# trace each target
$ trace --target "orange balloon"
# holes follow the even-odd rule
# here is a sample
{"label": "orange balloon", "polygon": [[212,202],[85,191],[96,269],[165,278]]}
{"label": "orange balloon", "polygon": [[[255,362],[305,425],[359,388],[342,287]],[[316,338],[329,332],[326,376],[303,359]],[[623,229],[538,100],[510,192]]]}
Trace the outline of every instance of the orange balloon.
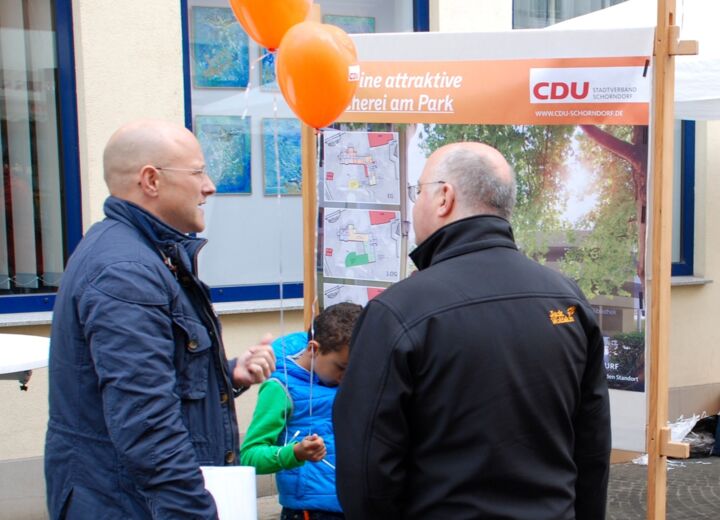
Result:
{"label": "orange balloon", "polygon": [[290,27],[305,20],[313,0],[230,0],[230,5],[236,17],[249,36],[258,43],[272,51],[277,49],[284,35]]}
{"label": "orange balloon", "polygon": [[283,96],[297,117],[310,126],[319,129],[332,123],[347,107],[353,98],[359,82],[359,70],[355,45],[348,35],[338,27],[311,21],[305,21],[290,28],[283,39],[277,53],[276,68],[278,82]]}

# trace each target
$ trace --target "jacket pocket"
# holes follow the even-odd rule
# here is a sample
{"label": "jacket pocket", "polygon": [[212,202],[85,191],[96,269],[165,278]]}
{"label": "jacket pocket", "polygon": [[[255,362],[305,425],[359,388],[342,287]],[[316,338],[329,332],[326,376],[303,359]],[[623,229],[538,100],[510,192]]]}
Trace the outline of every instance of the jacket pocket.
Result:
{"label": "jacket pocket", "polygon": [[176,350],[177,384],[179,396],[183,399],[193,400],[205,398],[208,388],[208,375],[210,367],[213,361],[212,356],[212,341],[205,326],[198,320],[185,316],[173,318],[181,332]]}
{"label": "jacket pocket", "polygon": [[129,517],[127,511],[124,511],[117,502],[117,496],[113,496],[82,486],[76,485],[69,490],[63,499],[63,504],[59,516],[53,516],[53,520],[74,520],[102,518],[104,520],[124,520]]}
{"label": "jacket pocket", "polygon": [[312,463],[306,462],[304,465],[290,469],[283,470],[276,473],[276,481],[279,492],[281,496],[285,496],[292,499],[292,505],[288,507],[294,508],[298,505],[297,501],[302,499],[304,495],[304,486],[300,486],[304,476],[303,468],[307,465]]}

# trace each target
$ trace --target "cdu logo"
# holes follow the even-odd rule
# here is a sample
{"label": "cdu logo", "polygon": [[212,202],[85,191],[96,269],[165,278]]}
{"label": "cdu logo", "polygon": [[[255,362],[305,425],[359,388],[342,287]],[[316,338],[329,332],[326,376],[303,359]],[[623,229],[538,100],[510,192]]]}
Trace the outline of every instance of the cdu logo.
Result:
{"label": "cdu logo", "polygon": [[534,97],[539,100],[551,100],[558,101],[570,98],[577,101],[586,99],[590,91],[590,81],[579,82],[573,81],[569,83],[565,82],[549,82],[543,81],[537,83],[533,88]]}
{"label": "cdu logo", "polygon": [[631,103],[650,102],[651,78],[643,74],[643,66],[620,66],[613,67],[538,68],[531,68],[529,76],[529,96],[531,104],[557,104],[622,103]]}

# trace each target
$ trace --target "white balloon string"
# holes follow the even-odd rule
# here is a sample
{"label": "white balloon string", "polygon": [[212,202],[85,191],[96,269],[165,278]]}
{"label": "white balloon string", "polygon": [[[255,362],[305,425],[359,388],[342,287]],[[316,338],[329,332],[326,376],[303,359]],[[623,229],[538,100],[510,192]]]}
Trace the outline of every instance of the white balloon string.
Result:
{"label": "white balloon string", "polygon": [[[312,271],[312,279],[308,282],[312,284],[313,296],[313,300],[311,306],[311,322],[310,327],[312,339],[315,339],[315,334],[314,323],[316,315],[317,301],[317,264],[318,242],[318,231],[316,223],[318,215],[316,211],[315,220],[313,224],[314,230],[314,245],[312,259],[313,268]],[[314,381],[314,355],[311,361],[311,374],[310,372],[311,383],[309,400],[310,404],[310,416],[311,434],[313,425],[312,404],[312,385]],[[316,130],[315,134],[316,142],[316,172],[319,172],[319,160],[320,158],[322,133]],[[318,194],[320,183],[319,176],[316,176],[316,181],[314,197],[317,202]]]}
{"label": "white balloon string", "polygon": [[[252,88],[252,79],[251,79],[257,64],[263,60],[267,56],[271,54],[269,51],[255,60],[250,62],[250,71],[248,75],[248,82],[245,90],[244,99],[244,103],[245,105],[242,114],[242,119],[246,118],[249,111],[249,98],[250,92]],[[258,83],[262,84],[261,79]]]}
{"label": "white balloon string", "polygon": [[313,347],[311,358],[310,380],[309,397],[309,407],[310,429],[310,435],[312,435],[314,430],[313,419],[313,393],[314,379],[315,369],[314,371],[315,363],[315,357],[316,353]]}
{"label": "white balloon string", "polygon": [[280,332],[284,335],[284,282],[283,259],[283,239],[282,198],[281,173],[279,154],[279,133],[278,126],[279,122],[278,115],[277,95],[273,96],[273,131],[274,159],[276,178],[276,198],[278,214],[278,222],[280,223],[278,235],[279,239],[278,244],[279,266],[279,287],[280,309]]}
{"label": "white balloon string", "polygon": [[[284,383],[289,393],[289,382],[287,370],[288,357],[286,348],[284,314],[284,280],[283,257],[283,228],[282,207],[281,176],[279,154],[278,108],[276,96],[273,96],[273,148],[275,173],[277,213],[279,228],[277,235],[278,237],[278,265],[279,307],[279,321],[282,362],[284,379]],[[287,424],[287,406],[283,412],[284,423]],[[286,437],[288,433],[286,428]]]}
{"label": "white balloon string", "polygon": [[[319,217],[319,204],[316,210],[315,221],[313,222],[314,244],[312,259],[313,268],[312,271],[313,297],[311,312],[311,316],[314,321],[316,311],[318,304],[318,295],[319,289],[317,281],[318,259],[318,251],[319,239],[317,222]],[[319,175],[316,175],[316,182],[314,195],[316,201],[319,201],[319,192],[322,185],[322,181],[319,163],[321,156],[323,134],[321,130],[316,130],[314,135],[316,140],[316,171]]]}

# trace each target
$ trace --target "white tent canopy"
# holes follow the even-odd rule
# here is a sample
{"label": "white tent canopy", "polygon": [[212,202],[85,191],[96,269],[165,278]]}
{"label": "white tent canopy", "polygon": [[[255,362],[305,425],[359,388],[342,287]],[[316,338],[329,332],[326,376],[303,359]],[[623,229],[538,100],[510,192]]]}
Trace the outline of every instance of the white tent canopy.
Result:
{"label": "white tent canopy", "polygon": [[[676,65],[675,98],[675,118],[694,120],[720,120],[720,30],[717,25],[720,20],[720,0],[676,0],[676,23],[680,28],[680,40],[697,40],[699,44],[699,54],[695,56],[677,56],[675,61]],[[657,0],[628,0],[614,6],[550,26],[548,29],[569,30],[640,27],[654,27],[657,21]]]}

